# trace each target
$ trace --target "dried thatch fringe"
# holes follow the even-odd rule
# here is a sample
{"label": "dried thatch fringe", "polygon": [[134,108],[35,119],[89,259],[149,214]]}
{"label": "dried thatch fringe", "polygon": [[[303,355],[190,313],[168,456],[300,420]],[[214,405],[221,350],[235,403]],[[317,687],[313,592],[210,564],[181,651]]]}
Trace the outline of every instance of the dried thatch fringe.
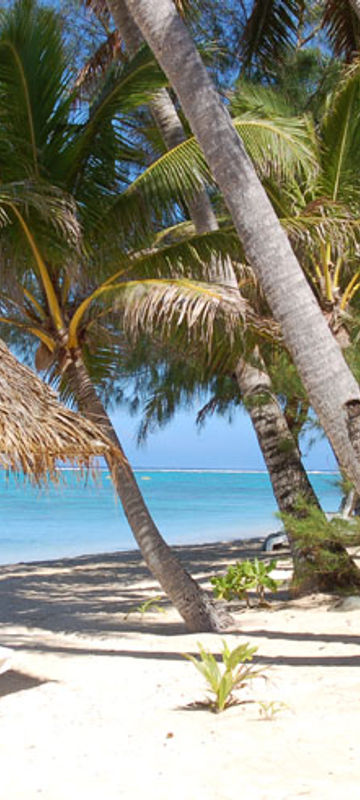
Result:
{"label": "dried thatch fringe", "polygon": [[83,469],[88,469],[93,463],[93,457],[107,454],[114,449],[113,445],[97,430],[96,426],[78,414],[62,406],[57,399],[55,393],[28,368],[18,362],[0,339],[0,466],[17,474],[22,473],[35,482],[58,479],[57,461],[64,460]]}

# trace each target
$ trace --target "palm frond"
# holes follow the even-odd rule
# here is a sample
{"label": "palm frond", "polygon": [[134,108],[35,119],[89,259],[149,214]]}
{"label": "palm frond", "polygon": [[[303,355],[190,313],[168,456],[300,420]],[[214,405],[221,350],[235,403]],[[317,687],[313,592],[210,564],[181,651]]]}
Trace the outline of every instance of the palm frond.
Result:
{"label": "palm frond", "polygon": [[54,144],[54,137],[61,138],[65,117],[64,94],[66,69],[58,17],[55,12],[37,5],[35,0],[18,0],[10,11],[2,13],[0,40],[0,91],[1,95],[0,114],[0,165],[2,180],[9,181],[9,169],[13,180],[39,175],[46,166],[43,155],[42,169],[39,163],[39,154],[45,149],[49,154]]}
{"label": "palm frond", "polygon": [[169,335],[175,322],[177,328],[185,324],[189,342],[194,331],[198,339],[210,347],[216,319],[221,319],[230,342],[234,332],[240,325],[245,323],[247,304],[240,296],[238,292],[227,289],[219,285],[199,283],[183,279],[176,281],[154,280],[129,282],[117,301],[119,305],[124,304],[123,322],[126,331],[135,339],[143,333],[147,333]]}
{"label": "palm frond", "polygon": [[83,202],[88,202],[88,193],[93,186],[101,188],[105,203],[110,185],[115,190],[118,186],[118,176],[119,162],[125,158],[129,163],[136,162],[137,148],[130,140],[128,129],[129,115],[137,108],[147,103],[152,94],[166,83],[166,79],[146,46],[129,62],[116,64],[107,76],[91,105],[88,114],[73,132],[73,136],[64,155],[62,169],[67,169],[63,180],[68,190],[76,191],[76,195]]}
{"label": "palm frond", "polygon": [[[160,213],[166,209],[170,212],[174,210],[174,202],[184,204],[198,192],[206,183],[210,184],[213,180],[203,155],[195,138],[191,137],[160,157],[136,178],[114,205],[113,213],[130,219],[131,209],[136,212],[138,197],[143,196],[147,204]],[[313,131],[308,118],[285,118],[269,119],[246,115],[234,121],[234,125],[242,137],[249,154],[253,159],[260,174],[272,173],[282,177],[301,168],[305,171],[313,170],[316,162]],[[132,205],[127,202],[134,197]]]}
{"label": "palm frond", "polygon": [[126,272],[143,277],[194,277],[201,280],[210,280],[213,276],[215,261],[219,270],[227,264],[229,258],[240,262],[243,258],[243,251],[236,230],[230,225],[203,234],[189,233],[179,240],[164,243],[159,247],[150,248],[130,254]]}
{"label": "palm frond", "polygon": [[81,235],[76,206],[72,197],[59,188],[41,180],[33,181],[28,180],[9,183],[0,185],[0,228],[9,224],[13,217],[10,208],[17,208],[28,217],[35,213],[40,220],[47,224],[67,242],[78,249],[81,239]]}
{"label": "palm frond", "polygon": [[351,61],[355,53],[359,50],[360,36],[360,23],[348,0],[325,0],[325,5],[322,23],[327,32],[336,56],[344,56],[347,61]]}
{"label": "palm frond", "polygon": [[327,110],[323,119],[321,128],[322,150],[321,160],[322,164],[320,191],[333,200],[354,200],[355,194],[359,194],[359,177],[354,166],[357,162],[360,145],[360,61],[356,61],[351,67],[347,69],[335,92],[329,97]]}
{"label": "palm frond", "polygon": [[230,93],[230,106],[232,114],[235,118],[243,115],[250,114],[267,119],[293,116],[293,110],[284,96],[277,88],[272,88],[266,85],[242,78],[237,81],[235,90]]}
{"label": "palm frond", "polygon": [[252,11],[248,19],[243,32],[241,50],[241,60],[247,73],[255,63],[261,73],[271,71],[273,65],[281,56],[286,49],[293,43],[299,21],[302,17],[305,5],[303,0],[254,0]]}
{"label": "palm frond", "polygon": [[121,47],[121,40],[117,31],[113,31],[102,44],[98,47],[96,51],[81,69],[78,73],[75,81],[74,86],[81,98],[87,96],[89,92],[95,88],[97,79],[102,77],[108,68],[121,57],[122,52]]}
{"label": "palm frond", "polygon": [[104,26],[108,26],[110,19],[110,13],[107,5],[106,0],[83,0],[85,7],[91,9],[98,19],[103,22]]}
{"label": "palm frond", "polygon": [[228,352],[227,359],[234,358],[232,346],[236,337],[243,335],[245,330],[250,329],[258,336],[281,339],[278,325],[270,319],[260,317],[251,307],[247,300],[241,296],[237,290],[214,283],[210,284],[183,279],[181,280],[153,280],[128,282],[117,296],[117,307],[123,309],[123,323],[125,331],[135,340],[144,333],[174,343],[178,334],[184,342],[198,341],[205,345],[210,360],[214,332],[220,330]]}
{"label": "palm frond", "polygon": [[295,248],[308,247],[312,251],[327,242],[331,242],[333,253],[340,254],[357,247],[360,217],[351,213],[347,207],[341,204],[329,201],[324,197],[320,197],[306,205],[301,211],[279,219],[286,230]]}
{"label": "palm frond", "polygon": [[292,175],[298,170],[309,171],[313,172],[316,166],[316,162],[313,131],[310,120],[306,118],[286,117],[267,119],[250,117],[235,119],[234,124],[244,143],[246,149],[261,176],[270,174],[285,178]]}

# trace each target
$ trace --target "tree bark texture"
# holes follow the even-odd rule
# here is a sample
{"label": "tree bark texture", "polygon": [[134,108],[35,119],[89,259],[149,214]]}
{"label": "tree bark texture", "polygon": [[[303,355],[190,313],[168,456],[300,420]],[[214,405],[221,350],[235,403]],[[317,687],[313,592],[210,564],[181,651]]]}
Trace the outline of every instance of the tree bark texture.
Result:
{"label": "tree bark texture", "polygon": [[291,514],[295,512],[297,500],[300,496],[313,505],[320,507],[305,470],[301,463],[300,453],[294,438],[290,432],[278,400],[273,394],[269,375],[262,366],[259,355],[255,353],[260,366],[255,366],[243,359],[239,361],[235,370],[238,383],[241,390],[245,405],[252,421],[263,456],[271,478],[273,490],[280,510]]}
{"label": "tree bark texture", "polygon": [[248,259],[259,279],[275,318],[280,322],[284,337],[308,394],[310,401],[331,443],[340,464],[360,492],[360,455],[358,442],[352,443],[348,430],[347,403],[360,400],[360,390],[325,320],[262,186],[227,111],[209,77],[188,31],[177,13],[172,0],[126,0],[127,7],[175,89],[192,129],[202,148],[227,204],[241,239]]}
{"label": "tree bark texture", "polygon": [[67,368],[67,373],[77,400],[79,408],[87,418],[95,421],[100,430],[106,432],[107,437],[116,444],[120,456],[115,460],[108,458],[107,462],[112,475],[112,479],[132,531],[148,567],[183,618],[189,631],[195,632],[223,630],[231,621],[230,616],[217,609],[208,597],[182,566],[159,532],[144,501],[129,463],[123,451],[116,433],[104,407],[97,395],[83,362],[80,350],[72,354],[72,361]]}

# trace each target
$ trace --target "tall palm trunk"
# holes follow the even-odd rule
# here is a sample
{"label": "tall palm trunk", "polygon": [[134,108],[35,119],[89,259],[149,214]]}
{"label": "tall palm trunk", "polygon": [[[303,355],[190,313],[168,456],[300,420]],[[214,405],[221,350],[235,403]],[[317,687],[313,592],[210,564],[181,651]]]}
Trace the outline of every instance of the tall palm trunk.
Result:
{"label": "tall palm trunk", "polygon": [[272,391],[271,380],[262,363],[258,351],[255,355],[259,364],[255,366],[242,358],[238,363],[235,372],[245,405],[253,423],[262,453],[271,478],[273,490],[279,507],[282,512],[292,514],[296,509],[296,504],[300,496],[313,505],[320,507],[305,470],[302,466],[299,450],[294,438],[289,429],[287,422],[277,399]]}
{"label": "tall palm trunk", "polygon": [[114,442],[119,452],[118,459],[107,459],[114,485],[123,506],[125,514],[146,563],[152,573],[183,618],[189,630],[194,632],[207,631],[220,631],[232,619],[217,609],[193,579],[184,569],[172,551],[162,538],[147,508],[129,463],[125,455],[113,426],[99,398],[89,377],[82,358],[81,352],[78,350],[72,353],[71,363],[67,365],[67,373],[80,409],[86,418],[96,422],[99,429],[104,432],[109,439]]}
{"label": "tall palm trunk", "polygon": [[126,0],[127,7],[159,61],[177,93],[183,109],[208,161],[209,165],[226,201],[243,244],[247,257],[259,279],[275,318],[279,321],[288,346],[313,406],[338,458],[356,487],[360,492],[360,448],[357,433],[360,428],[360,390],[333,337],[263,188],[233,126],[228,112],[214,88],[188,31],[177,13],[172,0]]}

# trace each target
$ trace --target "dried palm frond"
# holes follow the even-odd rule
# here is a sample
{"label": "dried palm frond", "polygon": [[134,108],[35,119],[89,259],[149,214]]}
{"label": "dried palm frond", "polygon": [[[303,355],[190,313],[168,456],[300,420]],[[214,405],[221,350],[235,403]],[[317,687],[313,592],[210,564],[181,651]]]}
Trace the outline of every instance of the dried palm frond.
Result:
{"label": "dried palm frond", "polygon": [[239,330],[248,328],[261,336],[279,338],[280,334],[277,324],[259,317],[252,309],[246,299],[239,294],[238,290],[227,286],[184,279],[176,280],[151,280],[128,282],[124,294],[117,299],[118,308],[124,307],[123,323],[125,331],[135,340],[143,333],[153,335],[165,339],[176,341],[176,332],[185,326],[187,343],[193,338],[207,345],[210,353],[215,328],[220,324],[230,346]]}
{"label": "dried palm frond", "polygon": [[113,62],[118,60],[121,56],[121,38],[118,31],[113,31],[101,45],[78,73],[75,83],[75,88],[85,90],[90,87],[97,78],[102,76]]}
{"label": "dried palm frond", "polygon": [[7,470],[17,473],[22,473],[35,483],[57,479],[57,460],[66,460],[86,470],[90,465],[93,456],[101,456],[111,453],[113,447],[91,422],[60,404],[56,398],[56,394],[47,386],[28,368],[18,362],[8,349],[0,339],[0,465]]}
{"label": "dried palm frond", "polygon": [[107,4],[104,0],[84,0],[85,7],[91,9],[96,16],[104,25],[108,25],[110,18],[110,13],[108,9]]}

